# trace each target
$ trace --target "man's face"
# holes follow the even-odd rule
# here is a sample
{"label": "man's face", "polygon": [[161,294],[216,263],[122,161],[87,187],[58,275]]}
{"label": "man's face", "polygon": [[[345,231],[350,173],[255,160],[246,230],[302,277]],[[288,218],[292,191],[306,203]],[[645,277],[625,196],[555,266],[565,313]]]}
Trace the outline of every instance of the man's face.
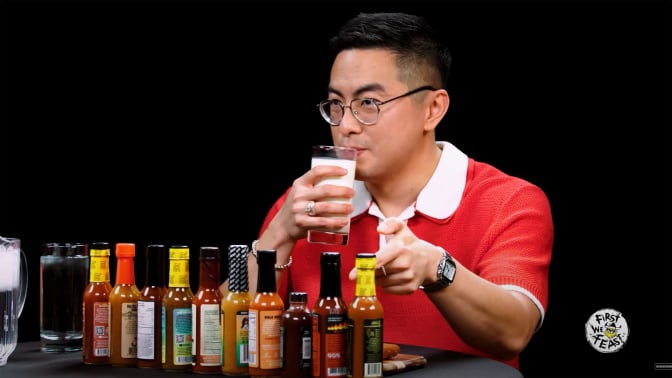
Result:
{"label": "man's face", "polygon": [[[409,156],[413,156],[414,149],[418,148],[425,133],[424,126],[427,106],[426,93],[422,92],[416,95],[401,98],[380,106],[380,113],[377,123],[369,126],[361,124],[353,115],[349,108],[345,108],[345,114],[340,125],[331,127],[332,137],[335,145],[355,147],[359,150],[357,158],[357,180],[375,180],[399,173],[409,163]],[[399,80],[399,74],[394,55],[390,51],[382,49],[350,49],[338,54],[332,66],[329,88],[329,99],[339,99],[345,106],[349,105],[352,99],[370,98],[381,102],[403,94],[415,88],[409,88],[407,84]]]}

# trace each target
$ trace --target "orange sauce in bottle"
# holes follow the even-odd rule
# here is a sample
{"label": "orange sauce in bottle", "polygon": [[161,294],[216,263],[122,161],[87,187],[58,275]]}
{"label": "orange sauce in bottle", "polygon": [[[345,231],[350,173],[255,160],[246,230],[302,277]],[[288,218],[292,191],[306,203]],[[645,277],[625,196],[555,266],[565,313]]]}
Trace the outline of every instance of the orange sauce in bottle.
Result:
{"label": "orange sauce in bottle", "polygon": [[162,327],[165,336],[162,340],[162,369],[168,371],[191,371],[192,365],[192,307],[193,293],[190,287],[189,274],[189,246],[170,246],[169,251],[169,280],[168,291],[163,301],[162,316]]}
{"label": "orange sauce in bottle", "polygon": [[222,358],[222,327],[221,302],[219,293],[220,261],[220,251],[218,247],[210,246],[202,246],[200,250],[199,261],[199,287],[192,301],[192,328],[193,332],[192,353],[192,372],[203,374],[221,374]]}
{"label": "orange sauce in bottle", "polygon": [[247,261],[249,248],[245,245],[230,245],[228,249],[228,289],[223,295],[221,306],[223,317],[222,335],[223,339],[223,355],[222,374],[233,376],[248,376],[249,318],[249,307],[252,299],[249,288]]}
{"label": "orange sauce in bottle", "polygon": [[276,290],[275,270],[276,256],[276,250],[259,250],[257,254],[258,272],[257,290],[249,307],[249,377],[281,377],[280,329],[282,314],[285,310],[283,301]]}
{"label": "orange sauce in bottle", "polygon": [[117,243],[115,253],[117,260],[116,282],[109,297],[110,329],[110,365],[121,367],[137,367],[137,300],[140,294],[135,282],[134,260],[135,254],[135,243]]}
{"label": "orange sauce in bottle", "polygon": [[83,294],[83,346],[82,350],[83,356],[83,363],[89,365],[104,365],[109,364],[109,335],[109,296],[112,291],[112,287],[110,283],[110,267],[109,263],[110,249],[108,242],[93,242],[90,249],[90,265],[89,282]]}
{"label": "orange sauce in bottle", "polygon": [[376,255],[372,253],[357,253],[355,263],[357,273],[355,291],[355,296],[348,309],[348,372],[347,376],[354,378],[383,378],[383,319],[384,313],[383,308],[376,295],[375,278]]}

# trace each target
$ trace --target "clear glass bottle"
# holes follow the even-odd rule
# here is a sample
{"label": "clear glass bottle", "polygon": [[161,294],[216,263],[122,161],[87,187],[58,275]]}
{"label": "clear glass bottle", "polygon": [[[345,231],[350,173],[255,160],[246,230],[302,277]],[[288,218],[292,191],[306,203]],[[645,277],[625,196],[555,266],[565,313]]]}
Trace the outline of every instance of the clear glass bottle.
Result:
{"label": "clear glass bottle", "polygon": [[247,262],[249,249],[247,245],[229,245],[228,250],[228,289],[223,295],[221,306],[223,317],[223,355],[222,374],[233,376],[248,376],[249,330],[249,308],[252,298],[249,290],[249,286]]}
{"label": "clear glass bottle", "polygon": [[348,377],[357,378],[383,378],[383,319],[384,313],[382,305],[378,300],[376,295],[375,278],[376,255],[372,253],[357,253],[355,263],[357,274],[355,288],[355,296],[348,309]]}
{"label": "clear glass bottle", "polygon": [[313,337],[312,342],[313,348],[312,363],[313,377],[345,377],[347,373],[347,362],[346,358],[347,348],[346,332],[347,328],[347,305],[342,298],[341,277],[340,271],[341,265],[341,257],[339,252],[322,252],[321,257],[321,267],[320,294],[313,307],[312,313],[313,325]]}
{"label": "clear glass bottle", "polygon": [[199,287],[192,301],[192,329],[193,333],[192,352],[192,372],[203,374],[221,374],[222,358],[222,327],[221,304],[219,289],[220,265],[220,248],[215,246],[201,246],[199,256]]}
{"label": "clear glass bottle", "polygon": [[169,278],[168,291],[163,301],[162,314],[162,327],[165,336],[162,340],[162,369],[168,371],[191,371],[192,365],[192,307],[193,293],[190,287],[189,272],[189,247],[185,245],[177,245],[169,247]]}

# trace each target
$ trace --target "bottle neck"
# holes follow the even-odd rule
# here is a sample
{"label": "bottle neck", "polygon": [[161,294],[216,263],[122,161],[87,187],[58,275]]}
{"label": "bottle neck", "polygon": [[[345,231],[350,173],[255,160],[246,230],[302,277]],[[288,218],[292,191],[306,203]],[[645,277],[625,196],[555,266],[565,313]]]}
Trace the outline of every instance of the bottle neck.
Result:
{"label": "bottle neck", "polygon": [[229,248],[229,268],[228,289],[232,292],[247,292],[249,288],[247,260],[248,249],[246,245],[231,245]]}
{"label": "bottle neck", "polygon": [[110,282],[109,259],[109,255],[93,255],[93,253],[90,257],[90,273],[89,282]]}
{"label": "bottle neck", "polygon": [[219,286],[219,273],[220,267],[219,260],[212,258],[214,259],[201,259],[200,263],[199,276],[199,286],[205,288],[215,288]]}
{"label": "bottle neck", "polygon": [[342,297],[341,285],[340,268],[340,264],[331,262],[329,263],[323,263],[321,267],[320,297],[324,298],[327,297]]}
{"label": "bottle neck", "polygon": [[266,293],[276,292],[275,266],[276,260],[276,250],[259,250],[257,254],[258,270],[257,293],[268,292]]}
{"label": "bottle neck", "polygon": [[190,284],[189,279],[189,259],[170,259],[169,265],[169,287],[189,287]]}
{"label": "bottle neck", "polygon": [[355,290],[355,295],[360,297],[365,296],[371,297],[376,296],[375,279],[375,274],[376,258],[375,254],[369,253],[358,253],[355,260],[355,264],[357,271]]}
{"label": "bottle neck", "polygon": [[134,261],[132,257],[118,257],[117,260],[116,283],[118,285],[122,284],[125,285],[131,285],[135,284]]}
{"label": "bottle neck", "polygon": [[162,287],[164,284],[164,270],[163,255],[158,251],[153,251],[146,257],[146,281],[145,279],[146,286]]}
{"label": "bottle neck", "polygon": [[367,268],[358,268],[357,273],[355,291],[355,296],[361,296],[359,297],[367,296],[371,297],[376,296],[375,277],[375,270]]}

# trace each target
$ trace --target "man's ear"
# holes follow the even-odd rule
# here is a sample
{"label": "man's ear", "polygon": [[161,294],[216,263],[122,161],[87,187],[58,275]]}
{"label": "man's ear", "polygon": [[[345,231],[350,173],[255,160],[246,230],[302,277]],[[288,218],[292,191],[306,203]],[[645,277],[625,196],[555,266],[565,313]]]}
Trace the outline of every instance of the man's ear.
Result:
{"label": "man's ear", "polygon": [[427,119],[425,123],[425,130],[428,131],[434,130],[439,124],[447,112],[449,107],[450,101],[447,91],[444,89],[440,89],[430,93],[431,98],[426,100],[430,101],[428,108]]}

